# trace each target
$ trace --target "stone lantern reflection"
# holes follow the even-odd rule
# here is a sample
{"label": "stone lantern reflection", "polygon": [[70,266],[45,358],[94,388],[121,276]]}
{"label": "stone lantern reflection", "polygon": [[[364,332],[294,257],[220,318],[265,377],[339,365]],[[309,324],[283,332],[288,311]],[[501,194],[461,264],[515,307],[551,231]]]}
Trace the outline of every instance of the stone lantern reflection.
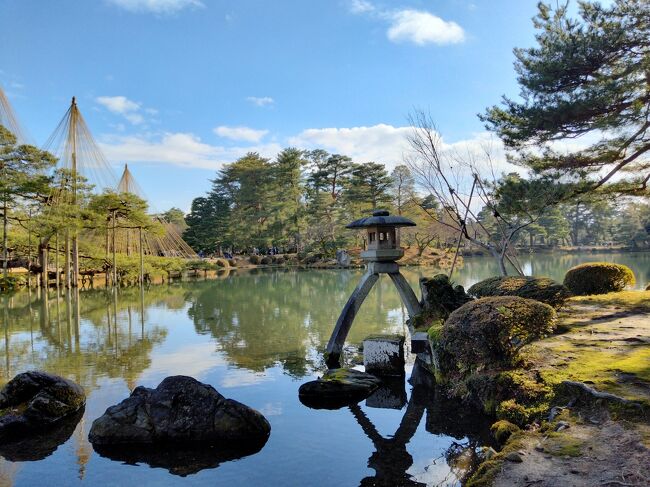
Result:
{"label": "stone lantern reflection", "polygon": [[340,357],[345,340],[358,310],[371,289],[378,279],[380,274],[388,274],[397,288],[400,296],[406,307],[411,318],[420,312],[420,304],[406,279],[400,274],[399,267],[396,261],[405,254],[400,245],[399,227],[416,226],[414,222],[407,218],[400,216],[391,216],[387,210],[374,210],[371,217],[366,217],[355,221],[347,225],[348,229],[362,229],[366,231],[367,243],[367,249],[361,253],[361,258],[367,262],[367,271],[345,305],[337,321],[335,328],[327,346],[327,365],[331,368],[340,366]]}

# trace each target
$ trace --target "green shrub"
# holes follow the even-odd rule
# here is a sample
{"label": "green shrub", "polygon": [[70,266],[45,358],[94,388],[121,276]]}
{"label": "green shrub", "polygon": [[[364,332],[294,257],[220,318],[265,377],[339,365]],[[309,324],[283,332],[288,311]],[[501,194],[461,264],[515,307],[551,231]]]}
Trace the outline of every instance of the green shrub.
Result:
{"label": "green shrub", "polygon": [[254,265],[259,265],[260,263],[260,256],[256,255],[251,255],[249,258],[249,262]]}
{"label": "green shrub", "polygon": [[602,262],[594,262],[592,263],[585,263],[571,268],[566,274],[564,280],[564,284],[574,295],[584,295],[603,294],[621,291],[627,286],[632,286],[636,283],[634,274],[630,268],[624,265]]}
{"label": "green shrub", "polygon": [[514,366],[519,360],[519,351],[523,346],[552,332],[556,322],[556,311],[549,305],[533,300],[512,296],[482,298],[464,305],[451,314],[444,325],[441,338],[441,346],[453,364],[441,364],[443,368],[456,368],[462,372],[499,369]]}
{"label": "green shrub", "polygon": [[564,302],[572,295],[567,287],[549,278],[543,277],[515,276],[498,276],[486,279],[475,284],[468,289],[468,294],[478,298],[494,296],[518,296],[523,298],[532,299],[548,304],[557,309],[563,306]]}
{"label": "green shrub", "polygon": [[263,265],[271,265],[273,262],[272,258],[268,256],[265,256],[260,259],[260,264]]}
{"label": "green shrub", "polygon": [[514,424],[506,420],[499,420],[490,427],[490,431],[492,435],[499,444],[503,445],[507,442],[511,435],[521,430],[520,428]]}
{"label": "green shrub", "polygon": [[219,268],[228,268],[230,265],[228,260],[221,258],[217,258],[216,261],[216,266]]}

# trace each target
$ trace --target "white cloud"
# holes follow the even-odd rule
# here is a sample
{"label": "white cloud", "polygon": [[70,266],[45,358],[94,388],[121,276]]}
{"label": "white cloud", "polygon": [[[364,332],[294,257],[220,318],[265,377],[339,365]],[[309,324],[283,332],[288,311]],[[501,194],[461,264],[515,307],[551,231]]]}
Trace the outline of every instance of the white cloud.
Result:
{"label": "white cloud", "polygon": [[[408,126],[397,127],[386,124],[378,124],[373,126],[366,126],[347,128],[332,128],[306,129],[296,136],[289,139],[289,144],[303,149],[324,148],[330,152],[348,155],[356,162],[378,162],[383,164],[390,170],[404,161],[404,157],[412,153],[406,137],[411,133],[412,128]],[[498,176],[501,172],[510,172],[519,168],[507,162],[500,141],[492,139],[488,133],[476,133],[470,138],[449,143],[442,139],[441,148],[443,152],[454,153],[463,156],[472,155],[479,161],[482,157],[485,146],[491,146],[495,171]],[[487,170],[487,166],[480,168]]]}
{"label": "white cloud", "polygon": [[392,22],[387,32],[388,39],[394,42],[410,42],[419,45],[423,45],[431,43],[441,45],[458,43],[463,42],[465,37],[463,29],[456,22],[446,21],[428,12],[407,9],[395,12],[390,16]]}
{"label": "white cloud", "polygon": [[266,130],[258,130],[241,126],[237,127],[219,126],[213,130],[218,136],[238,141],[258,142],[270,131]]}
{"label": "white cloud", "polygon": [[364,126],[347,128],[313,128],[304,130],[296,136],[289,139],[289,144],[302,148],[323,148],[331,152],[344,154],[349,156],[357,162],[366,162],[370,161],[379,162],[391,167],[400,164],[404,153],[409,150],[406,135],[411,131],[410,127],[396,127],[385,124],[380,124],[368,127]]}
{"label": "white cloud", "polygon": [[[412,131],[410,126],[394,126],[387,124],[378,124],[373,126],[334,128],[310,128],[278,142],[261,143],[251,140],[232,146],[207,144],[193,133],[172,133],[129,135],[115,134],[103,137],[100,146],[111,162],[133,162],[157,164],[170,164],[183,167],[216,170],[250,152],[257,152],[264,157],[273,158],[285,147],[291,146],[303,149],[322,148],[330,152],[348,155],[357,163],[372,162],[384,163],[389,171],[404,161],[404,156],[411,152],[406,136]],[[465,139],[452,142],[442,141],[441,146],[443,151],[457,154],[463,157],[475,157],[477,161],[483,160],[484,146],[491,145],[494,171],[498,177],[502,172],[523,171],[507,162],[500,141],[492,139],[489,134],[482,132]],[[479,172],[489,175],[489,167],[482,163],[478,163]]]}
{"label": "white cloud", "polygon": [[389,22],[389,26],[386,33],[389,40],[396,43],[409,42],[417,45],[436,44],[441,45],[459,43],[465,41],[465,33],[461,26],[452,21],[446,21],[430,12],[411,9],[391,10],[379,9],[368,0],[351,0],[349,4],[350,11],[355,14],[365,14],[377,19]]}
{"label": "white cloud", "polygon": [[246,98],[246,100],[259,107],[269,106],[274,104],[275,100],[271,97],[266,96],[264,97],[260,97],[250,96]]}
{"label": "white cloud", "polygon": [[[124,96],[102,96],[96,98],[96,102],[106,108],[112,113],[120,115],[132,124],[137,125],[142,124],[145,120],[143,116],[140,112],[141,108],[141,104],[133,101]],[[153,109],[144,109],[148,113],[157,112]]]}
{"label": "white cloud", "polygon": [[205,6],[200,0],[106,0],[110,3],[127,11],[135,13],[173,14],[187,8],[201,8]]}
{"label": "white cloud", "polygon": [[110,162],[138,162],[162,164],[171,164],[183,167],[217,170],[224,164],[232,162],[249,152],[257,152],[264,157],[272,157],[282,150],[281,146],[274,143],[258,145],[245,145],[234,147],[215,146],[202,142],[198,136],[190,133],[165,133],[156,135],[135,135],[127,136],[115,135],[103,137],[100,146]]}
{"label": "white cloud", "polygon": [[129,99],[124,96],[116,96],[110,97],[106,96],[103,96],[96,98],[97,104],[98,103],[105,107],[110,111],[114,113],[121,114],[125,114],[131,112],[138,111],[140,108],[140,104]]}
{"label": "white cloud", "polygon": [[351,12],[357,14],[373,12],[375,9],[374,5],[370,2],[366,0],[351,0],[349,7]]}

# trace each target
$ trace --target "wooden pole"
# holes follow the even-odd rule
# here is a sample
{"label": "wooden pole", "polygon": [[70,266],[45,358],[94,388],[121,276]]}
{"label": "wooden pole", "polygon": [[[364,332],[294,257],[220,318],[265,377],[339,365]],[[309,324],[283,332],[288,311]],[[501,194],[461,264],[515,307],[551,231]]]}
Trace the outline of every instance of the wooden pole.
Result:
{"label": "wooden pole", "polygon": [[55,256],[56,278],[56,288],[59,289],[60,285],[60,277],[59,256],[59,238],[58,231],[55,236]]}
{"label": "wooden pole", "polygon": [[112,219],[112,261],[113,259],[112,266],[112,274],[113,286],[117,286],[117,280],[116,257],[116,248],[115,244],[116,224],[116,219],[115,210],[113,210]]}
{"label": "wooden pole", "polygon": [[31,223],[32,209],[30,206],[28,214],[29,215],[28,232],[28,249],[27,264],[28,276],[27,274],[28,282],[28,288],[32,289],[31,288],[31,263],[32,265],[31,258]]}
{"label": "wooden pole", "polygon": [[66,289],[69,289],[71,286],[70,277],[70,239],[69,230],[66,230],[64,249],[65,254],[64,263],[64,275],[65,273],[64,280]]}
{"label": "wooden pole", "polygon": [[144,263],[143,242],[143,238],[142,227],[139,227],[139,242],[140,264],[140,284],[142,285],[144,282]]}
{"label": "wooden pole", "polygon": [[[72,146],[72,159],[73,197],[73,205],[77,205],[77,182],[78,178],[77,171],[77,142],[76,138],[77,124],[77,111],[75,97],[72,97],[72,106],[70,122],[70,134]],[[75,226],[73,230],[72,245],[72,286],[77,288],[79,277],[79,260],[78,237],[78,230]]]}

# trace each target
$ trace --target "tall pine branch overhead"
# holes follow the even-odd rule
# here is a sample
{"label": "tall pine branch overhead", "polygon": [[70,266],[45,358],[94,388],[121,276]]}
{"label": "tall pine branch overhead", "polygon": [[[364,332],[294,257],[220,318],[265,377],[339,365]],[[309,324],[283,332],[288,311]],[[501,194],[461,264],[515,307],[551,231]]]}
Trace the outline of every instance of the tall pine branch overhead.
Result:
{"label": "tall pine branch overhead", "polygon": [[[481,117],[489,129],[495,131],[509,149],[513,150],[512,160],[539,172],[553,175],[575,184],[578,192],[602,189],[647,196],[650,176],[650,2],[646,0],[616,0],[610,7],[580,0],[578,18],[571,17],[567,5],[554,8],[541,2],[534,24],[538,31],[535,47],[515,50],[515,66],[521,91],[519,101],[504,97],[501,105],[489,108]],[[578,146],[582,149],[561,150],[555,142],[575,140],[568,148]]]}

